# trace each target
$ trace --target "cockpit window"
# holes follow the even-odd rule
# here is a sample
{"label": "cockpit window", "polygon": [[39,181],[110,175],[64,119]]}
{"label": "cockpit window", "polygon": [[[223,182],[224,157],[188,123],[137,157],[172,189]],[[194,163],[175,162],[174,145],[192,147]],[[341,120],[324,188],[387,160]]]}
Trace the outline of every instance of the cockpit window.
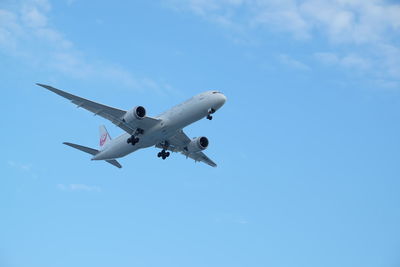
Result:
{"label": "cockpit window", "polygon": [[214,94],[217,94],[222,92],[216,91],[211,92]]}

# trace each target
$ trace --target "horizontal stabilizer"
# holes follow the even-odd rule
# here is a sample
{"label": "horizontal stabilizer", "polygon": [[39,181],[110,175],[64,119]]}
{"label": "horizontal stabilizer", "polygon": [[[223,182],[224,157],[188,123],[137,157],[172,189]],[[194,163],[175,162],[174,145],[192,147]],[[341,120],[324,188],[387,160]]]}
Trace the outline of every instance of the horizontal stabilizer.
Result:
{"label": "horizontal stabilizer", "polygon": [[[87,147],[75,144],[67,142],[62,143],[64,144],[74,148],[92,155],[95,155],[100,151],[98,150]],[[122,168],[121,164],[116,160],[104,160],[107,162],[119,168]]]}
{"label": "horizontal stabilizer", "polygon": [[114,159],[115,160],[104,160],[107,162],[119,168],[122,168],[122,166],[118,161]]}
{"label": "horizontal stabilizer", "polygon": [[95,155],[100,151],[98,150],[87,147],[71,143],[66,142],[62,143],[64,144],[77,149],[92,155]]}

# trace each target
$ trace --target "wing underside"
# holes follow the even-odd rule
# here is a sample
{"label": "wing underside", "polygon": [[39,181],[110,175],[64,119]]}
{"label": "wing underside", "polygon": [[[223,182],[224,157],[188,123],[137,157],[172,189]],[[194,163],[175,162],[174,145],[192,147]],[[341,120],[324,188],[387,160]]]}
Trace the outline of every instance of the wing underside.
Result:
{"label": "wing underside", "polygon": [[[214,162],[202,152],[190,153],[186,150],[185,149],[187,146],[191,141],[191,139],[181,130],[175,135],[167,140],[168,144],[168,148],[167,146],[166,149],[172,152],[179,152],[184,155],[188,158],[190,158],[196,161],[197,162],[201,162],[205,163],[210,166],[215,167],[218,165]],[[165,149],[165,147],[160,144],[159,143],[156,147]]]}
{"label": "wing underside", "polygon": [[126,113],[126,111],[101,104],[69,93],[53,87],[48,85],[38,83],[36,84],[40,86],[61,96],[69,100],[73,103],[79,107],[83,108],[91,112],[95,115],[98,115],[110,121],[114,124],[122,129],[126,132],[130,134],[134,134],[137,128],[140,128],[146,130],[150,128],[159,123],[159,120],[151,117],[146,117],[134,123],[128,123],[123,120],[123,118]]}

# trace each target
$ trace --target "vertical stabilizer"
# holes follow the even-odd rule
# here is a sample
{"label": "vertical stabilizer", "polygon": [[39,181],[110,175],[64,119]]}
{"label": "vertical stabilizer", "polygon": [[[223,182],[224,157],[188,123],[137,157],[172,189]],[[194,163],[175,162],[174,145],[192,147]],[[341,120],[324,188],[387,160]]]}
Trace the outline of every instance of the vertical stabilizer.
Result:
{"label": "vertical stabilizer", "polygon": [[99,128],[100,139],[99,144],[101,150],[107,143],[111,141],[111,138],[109,134],[104,125],[101,125]]}

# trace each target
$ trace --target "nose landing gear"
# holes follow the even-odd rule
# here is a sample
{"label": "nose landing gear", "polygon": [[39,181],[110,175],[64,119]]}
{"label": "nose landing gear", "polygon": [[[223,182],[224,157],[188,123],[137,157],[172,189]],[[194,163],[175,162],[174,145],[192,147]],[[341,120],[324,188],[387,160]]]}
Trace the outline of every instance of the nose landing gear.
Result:
{"label": "nose landing gear", "polygon": [[211,108],[208,110],[208,115],[205,117],[209,120],[212,120],[213,116],[212,118],[211,114],[215,113],[215,109]]}

